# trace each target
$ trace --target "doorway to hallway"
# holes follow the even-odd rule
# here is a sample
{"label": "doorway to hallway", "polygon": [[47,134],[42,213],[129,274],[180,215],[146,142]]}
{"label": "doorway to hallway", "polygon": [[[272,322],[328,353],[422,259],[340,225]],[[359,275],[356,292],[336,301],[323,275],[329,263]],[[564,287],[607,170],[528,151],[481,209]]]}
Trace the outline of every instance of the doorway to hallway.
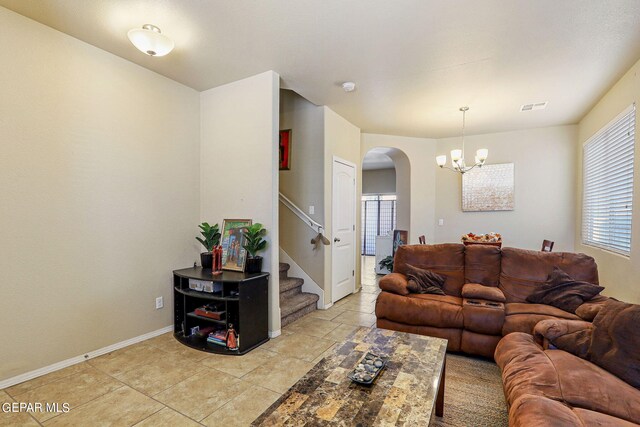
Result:
{"label": "doorway to hallway", "polygon": [[396,227],[396,195],[366,195],[362,196],[361,207],[361,255],[368,256],[374,256],[376,252],[376,238],[379,236],[390,236]]}

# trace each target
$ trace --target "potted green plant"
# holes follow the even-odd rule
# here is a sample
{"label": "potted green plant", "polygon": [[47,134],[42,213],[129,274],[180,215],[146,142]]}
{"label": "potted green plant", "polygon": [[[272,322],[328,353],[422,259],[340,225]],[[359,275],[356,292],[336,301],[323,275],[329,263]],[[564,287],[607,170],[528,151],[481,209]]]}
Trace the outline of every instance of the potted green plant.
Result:
{"label": "potted green plant", "polygon": [[259,223],[255,223],[244,230],[243,234],[245,241],[243,248],[247,251],[246,268],[247,273],[256,273],[262,271],[262,263],[263,259],[262,256],[258,256],[257,253],[264,250],[268,243],[262,238],[268,231]]}
{"label": "potted green plant", "polygon": [[379,265],[381,269],[385,269],[392,273],[393,269],[394,260],[392,256],[387,256],[379,262]]}
{"label": "potted green plant", "polygon": [[207,251],[201,253],[201,264],[204,269],[212,269],[212,252],[213,248],[219,245],[221,235],[218,224],[211,226],[206,222],[204,222],[198,226],[200,228],[202,237],[196,237],[196,239],[204,246]]}

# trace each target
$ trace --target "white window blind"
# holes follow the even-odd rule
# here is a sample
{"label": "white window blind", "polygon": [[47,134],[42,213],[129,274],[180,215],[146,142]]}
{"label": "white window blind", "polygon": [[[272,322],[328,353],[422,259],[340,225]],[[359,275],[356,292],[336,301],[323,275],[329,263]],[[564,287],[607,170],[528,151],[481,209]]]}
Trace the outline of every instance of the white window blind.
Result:
{"label": "white window blind", "polygon": [[634,170],[635,122],[635,105],[633,105],[588,140],[583,149],[583,191],[582,236],[583,243],[628,256],[630,255],[631,245],[632,210]]}

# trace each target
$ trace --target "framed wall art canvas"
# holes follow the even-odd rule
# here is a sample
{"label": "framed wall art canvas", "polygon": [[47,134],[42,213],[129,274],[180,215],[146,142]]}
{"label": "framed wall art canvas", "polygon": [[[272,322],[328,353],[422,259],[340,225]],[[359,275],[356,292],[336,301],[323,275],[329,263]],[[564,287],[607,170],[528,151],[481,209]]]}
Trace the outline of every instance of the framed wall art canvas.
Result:
{"label": "framed wall art canvas", "polygon": [[394,256],[396,251],[399,246],[406,245],[408,242],[408,231],[406,230],[394,230],[393,233],[393,250],[392,252]]}
{"label": "framed wall art canvas", "polygon": [[244,248],[245,240],[243,232],[248,226],[252,225],[252,220],[248,219],[224,219],[223,222],[221,244],[223,250],[222,257],[222,270],[244,271],[247,253]]}
{"label": "framed wall art canvas", "polygon": [[281,130],[279,136],[279,170],[289,170],[291,166],[291,129],[286,130]]}
{"label": "framed wall art canvas", "polygon": [[514,163],[506,163],[504,164],[497,164],[485,165],[480,168],[473,169],[462,176],[462,211],[467,212],[490,211],[509,211],[514,210],[515,202],[514,179]]}

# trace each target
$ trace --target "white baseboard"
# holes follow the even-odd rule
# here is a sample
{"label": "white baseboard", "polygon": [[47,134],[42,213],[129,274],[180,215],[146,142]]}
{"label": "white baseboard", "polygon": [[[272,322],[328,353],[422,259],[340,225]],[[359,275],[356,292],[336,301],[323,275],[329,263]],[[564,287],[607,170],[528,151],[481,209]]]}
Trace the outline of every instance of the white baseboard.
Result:
{"label": "white baseboard", "polygon": [[146,340],[173,330],[175,326],[171,325],[124,341],[123,341],[89,352],[85,354],[68,359],[22,374],[0,381],[0,390],[62,369],[82,362],[114,351]]}
{"label": "white baseboard", "polygon": [[315,294],[319,296],[317,303],[317,309],[326,309],[329,307],[324,304],[324,291],[290,256],[280,247],[279,253],[280,261],[290,265],[289,274],[292,277],[297,277],[303,279],[304,283],[301,291]]}
{"label": "white baseboard", "polygon": [[275,338],[281,335],[281,329],[280,329],[273,331],[269,331],[269,338]]}

